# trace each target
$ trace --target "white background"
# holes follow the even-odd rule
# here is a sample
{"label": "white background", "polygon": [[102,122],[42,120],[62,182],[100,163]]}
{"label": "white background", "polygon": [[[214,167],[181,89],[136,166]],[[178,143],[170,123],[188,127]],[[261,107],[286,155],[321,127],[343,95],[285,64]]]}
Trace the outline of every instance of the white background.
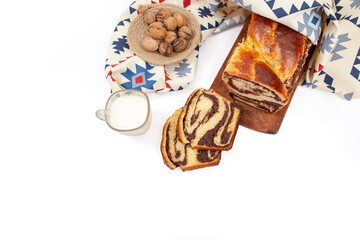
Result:
{"label": "white background", "polygon": [[123,136],[109,129],[106,124],[95,117],[95,111],[103,106],[111,91],[104,77],[104,64],[112,32],[121,14],[132,1],[111,0],[103,1],[61,1],[21,0],[8,2],[0,11],[1,36],[0,41],[1,76],[0,99],[1,109],[0,140],[0,240],[99,239],[199,240],[266,239],[360,239],[360,100],[350,102],[330,93],[303,87],[298,88],[278,134],[268,135],[240,127],[232,150],[223,153],[219,166],[188,172],[172,171],[164,165],[159,148],[163,124],[176,109],[182,106],[191,92],[198,87],[209,88],[240,29],[237,27],[208,39],[201,48],[196,79],[183,91],[165,94],[149,94],[153,113],[153,121],[150,130],[142,136]]}

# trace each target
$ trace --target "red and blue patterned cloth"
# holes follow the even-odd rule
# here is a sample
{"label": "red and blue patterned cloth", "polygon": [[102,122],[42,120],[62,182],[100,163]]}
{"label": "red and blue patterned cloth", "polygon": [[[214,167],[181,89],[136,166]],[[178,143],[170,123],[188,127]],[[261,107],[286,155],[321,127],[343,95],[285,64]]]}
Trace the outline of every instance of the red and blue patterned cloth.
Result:
{"label": "red and blue patterned cloth", "polygon": [[[360,0],[306,0],[290,1],[268,0],[212,0],[208,1],[202,0],[137,0],[131,4],[121,16],[113,33],[106,63],[105,70],[106,77],[113,91],[119,90],[119,87],[136,89],[146,92],[166,92],[180,90],[185,87],[194,79],[198,57],[199,48],[205,39],[235,25],[243,23],[251,11],[279,22],[307,36],[313,43],[317,45],[306,72],[303,87],[327,90],[349,100],[360,97]],[[137,8],[141,5],[154,4],[163,2],[175,4],[184,7],[194,14],[200,24],[202,36],[202,41],[191,55],[179,63],[162,66],[154,66],[137,57],[129,48],[127,41],[127,31],[132,21],[138,14]]]}

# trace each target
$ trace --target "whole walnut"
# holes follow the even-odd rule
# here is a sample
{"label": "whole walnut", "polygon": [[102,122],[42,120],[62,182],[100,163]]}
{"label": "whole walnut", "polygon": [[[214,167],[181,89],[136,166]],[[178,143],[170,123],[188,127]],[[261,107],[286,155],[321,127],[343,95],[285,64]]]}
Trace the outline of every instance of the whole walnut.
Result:
{"label": "whole walnut", "polygon": [[150,24],[148,28],[149,34],[149,35],[155,39],[161,40],[162,39],[165,37],[167,31],[166,30],[161,22],[155,22],[151,24]]}
{"label": "whole walnut", "polygon": [[162,22],[167,18],[171,16],[172,16],[172,12],[167,8],[162,8],[164,9],[160,9],[156,14],[156,21],[161,22]]}
{"label": "whole walnut", "polygon": [[177,38],[177,34],[173,31],[167,31],[166,34],[165,38],[163,40],[164,42],[168,42],[171,43]]}
{"label": "whole walnut", "polygon": [[159,48],[159,53],[165,56],[170,56],[173,52],[173,47],[170,43],[166,42],[161,42]]}
{"label": "whole walnut", "polygon": [[154,22],[156,21],[155,13],[154,13],[150,11],[146,12],[144,15],[144,19],[145,23],[149,25]]}
{"label": "whole walnut", "polygon": [[177,22],[175,18],[173,17],[169,17],[164,20],[164,25],[167,30],[172,31],[176,29],[177,27]]}
{"label": "whole walnut", "polygon": [[180,13],[175,13],[174,16],[175,20],[176,18],[178,28],[180,28],[187,25],[187,23],[186,19],[184,15]]}
{"label": "whole walnut", "polygon": [[192,31],[188,26],[184,26],[180,28],[178,32],[179,37],[181,37],[188,40],[189,39],[190,39],[192,35]]}
{"label": "whole walnut", "polygon": [[180,52],[184,50],[186,48],[187,44],[187,40],[184,40],[186,39],[179,37],[181,38],[178,38],[175,40],[174,41],[172,44],[173,47],[175,52]]}
{"label": "whole walnut", "polygon": [[153,39],[155,38],[149,37],[145,37],[142,42],[142,46],[145,50],[150,51],[154,51],[158,50],[159,46],[159,42],[161,41],[157,40]]}

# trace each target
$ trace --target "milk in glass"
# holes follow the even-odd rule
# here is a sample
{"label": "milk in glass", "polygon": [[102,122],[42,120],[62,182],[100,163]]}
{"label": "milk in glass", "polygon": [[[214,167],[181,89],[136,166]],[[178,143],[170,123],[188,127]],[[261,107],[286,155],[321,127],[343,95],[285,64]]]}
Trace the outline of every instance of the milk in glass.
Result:
{"label": "milk in glass", "polygon": [[147,117],[148,111],[148,105],[147,101],[145,97],[133,94],[126,94],[116,99],[115,99],[110,108],[109,121],[111,126],[117,129],[126,130],[137,128],[144,124]]}

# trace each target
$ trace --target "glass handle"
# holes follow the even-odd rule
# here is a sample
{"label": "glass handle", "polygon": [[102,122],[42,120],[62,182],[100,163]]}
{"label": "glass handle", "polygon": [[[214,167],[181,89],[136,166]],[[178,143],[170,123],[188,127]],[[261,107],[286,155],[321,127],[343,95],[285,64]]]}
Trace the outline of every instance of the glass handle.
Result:
{"label": "glass handle", "polygon": [[96,111],[96,117],[100,119],[101,120],[105,121],[105,110],[104,109],[100,109]]}

